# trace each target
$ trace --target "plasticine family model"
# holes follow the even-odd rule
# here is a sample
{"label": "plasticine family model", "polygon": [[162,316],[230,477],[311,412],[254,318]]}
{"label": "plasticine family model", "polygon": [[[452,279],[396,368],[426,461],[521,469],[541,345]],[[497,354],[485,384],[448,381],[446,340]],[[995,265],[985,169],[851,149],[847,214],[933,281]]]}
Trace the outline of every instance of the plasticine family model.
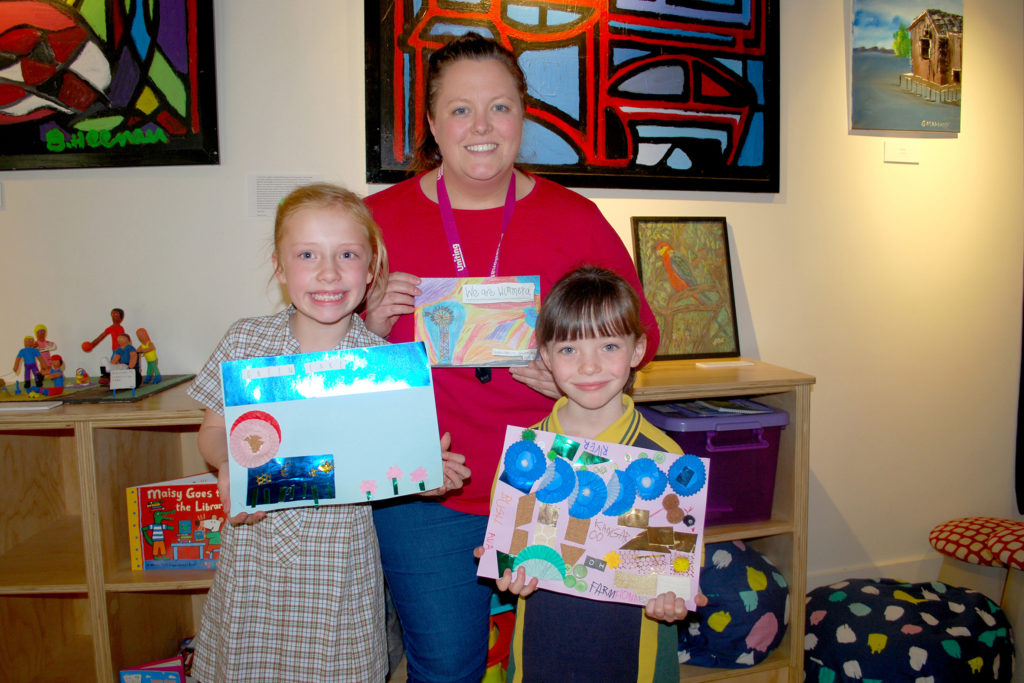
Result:
{"label": "plasticine family model", "polygon": [[[145,328],[137,328],[136,335],[139,345],[133,346],[131,337],[122,326],[125,314],[122,308],[113,308],[110,313],[111,323],[94,340],[82,342],[81,349],[88,354],[108,335],[111,339],[111,355],[101,362],[99,384],[113,389],[130,388],[134,394],[135,388],[144,384],[157,384],[162,381],[155,344]],[[23,347],[17,352],[13,367],[14,379],[13,394],[38,394],[40,398],[58,396],[65,391],[65,366],[63,358],[56,353],[57,344],[49,339],[46,324],[35,325],[32,336],[24,336]],[[84,368],[76,368],[74,380],[76,386],[88,385],[90,381],[89,373]],[[0,392],[10,392],[6,381],[0,377]],[[142,376],[142,358],[146,364],[146,375]],[[117,378],[111,383],[112,376]]]}
{"label": "plasticine family model", "polygon": [[[162,380],[157,363],[158,359],[155,346],[145,328],[139,328],[135,333],[141,345],[137,348],[132,345],[132,339],[121,324],[124,319],[124,311],[120,308],[113,308],[110,313],[112,323],[91,341],[83,341],[82,350],[90,353],[108,334],[111,339],[112,353],[108,362],[100,367],[101,375],[99,381],[100,385],[109,386],[115,391],[119,388],[129,388],[134,392],[135,388],[146,383],[158,383]],[[146,378],[142,378],[140,356],[145,358],[147,366]]]}
{"label": "plasticine family model", "polygon": [[[33,330],[35,336],[24,336],[23,347],[16,356],[13,368],[15,378],[14,394],[20,394],[23,386],[26,393],[37,393],[42,396],[55,396],[63,393],[64,381],[64,362],[61,356],[56,354],[57,345],[47,338],[47,327],[39,323]],[[16,379],[21,368],[24,372],[23,383]],[[7,391],[5,382],[0,379],[0,391]],[[48,379],[51,385],[45,388],[43,382]]]}

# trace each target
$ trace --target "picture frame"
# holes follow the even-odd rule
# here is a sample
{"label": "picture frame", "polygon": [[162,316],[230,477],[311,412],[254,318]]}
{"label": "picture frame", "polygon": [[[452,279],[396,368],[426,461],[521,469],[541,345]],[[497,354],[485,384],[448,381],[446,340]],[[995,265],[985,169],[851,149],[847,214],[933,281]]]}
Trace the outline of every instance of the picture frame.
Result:
{"label": "picture frame", "polygon": [[219,164],[219,154],[212,3],[202,0],[158,0],[129,3],[112,0],[72,0],[67,2],[15,3],[0,16],[0,40],[6,35],[17,51],[0,81],[4,88],[0,103],[0,170]]}
{"label": "picture frame", "polygon": [[740,352],[726,219],[722,217],[633,217],[631,221],[635,262],[645,295],[658,322],[661,338],[654,360],[736,357]]}
{"label": "picture frame", "polygon": [[850,62],[850,129],[870,131],[912,131],[954,135],[960,132],[961,122],[964,28],[964,0],[944,0],[934,3],[923,0],[853,0],[851,9]]}
{"label": "picture frame", "polygon": [[472,31],[497,40],[514,53],[527,78],[525,125],[517,167],[573,187],[697,190],[776,193],[779,187],[779,51],[778,0],[714,3],[673,3],[662,0],[534,0],[527,5],[513,0],[497,0],[487,3],[456,3],[439,0],[383,0],[365,3],[366,129],[367,182],[394,183],[409,177],[408,167],[425,127],[425,72],[429,56],[453,36]]}

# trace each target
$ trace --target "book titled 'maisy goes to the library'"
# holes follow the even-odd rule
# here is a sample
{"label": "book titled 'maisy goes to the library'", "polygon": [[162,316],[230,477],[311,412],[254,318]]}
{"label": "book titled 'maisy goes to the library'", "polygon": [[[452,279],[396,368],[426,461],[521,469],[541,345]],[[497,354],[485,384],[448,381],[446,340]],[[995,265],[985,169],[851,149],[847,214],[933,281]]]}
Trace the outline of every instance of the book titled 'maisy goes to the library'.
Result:
{"label": "book titled 'maisy goes to the library'", "polygon": [[177,656],[172,658],[149,663],[120,671],[119,683],[185,683],[187,679],[182,657]]}
{"label": "book titled 'maisy goes to the library'", "polygon": [[167,569],[215,569],[220,552],[221,532],[226,519],[218,494],[216,474],[204,473],[178,479],[129,487],[126,492],[132,570]]}

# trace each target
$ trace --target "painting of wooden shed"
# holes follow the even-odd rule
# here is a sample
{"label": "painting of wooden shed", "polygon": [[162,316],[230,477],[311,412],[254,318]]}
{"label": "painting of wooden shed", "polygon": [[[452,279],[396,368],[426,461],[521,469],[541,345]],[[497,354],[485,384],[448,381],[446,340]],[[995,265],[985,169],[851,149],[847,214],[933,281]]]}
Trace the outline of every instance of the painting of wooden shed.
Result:
{"label": "painting of wooden shed", "polygon": [[851,128],[859,130],[895,130],[958,133],[960,128],[964,0],[942,0],[938,7],[930,0],[851,0]]}
{"label": "painting of wooden shed", "polygon": [[900,86],[932,101],[948,103],[960,103],[962,71],[963,16],[935,9],[928,9],[921,13],[909,26],[912,72],[901,76]]}

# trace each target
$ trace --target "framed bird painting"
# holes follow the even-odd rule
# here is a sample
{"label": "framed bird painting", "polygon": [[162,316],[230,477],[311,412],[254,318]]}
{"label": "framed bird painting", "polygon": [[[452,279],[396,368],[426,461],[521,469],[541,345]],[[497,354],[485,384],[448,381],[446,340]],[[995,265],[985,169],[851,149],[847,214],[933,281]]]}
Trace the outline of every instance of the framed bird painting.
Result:
{"label": "framed bird painting", "polygon": [[727,233],[726,219],[719,217],[632,217],[632,225],[635,261],[645,294],[659,325],[661,338],[655,360],[718,357],[732,357],[740,355]]}

